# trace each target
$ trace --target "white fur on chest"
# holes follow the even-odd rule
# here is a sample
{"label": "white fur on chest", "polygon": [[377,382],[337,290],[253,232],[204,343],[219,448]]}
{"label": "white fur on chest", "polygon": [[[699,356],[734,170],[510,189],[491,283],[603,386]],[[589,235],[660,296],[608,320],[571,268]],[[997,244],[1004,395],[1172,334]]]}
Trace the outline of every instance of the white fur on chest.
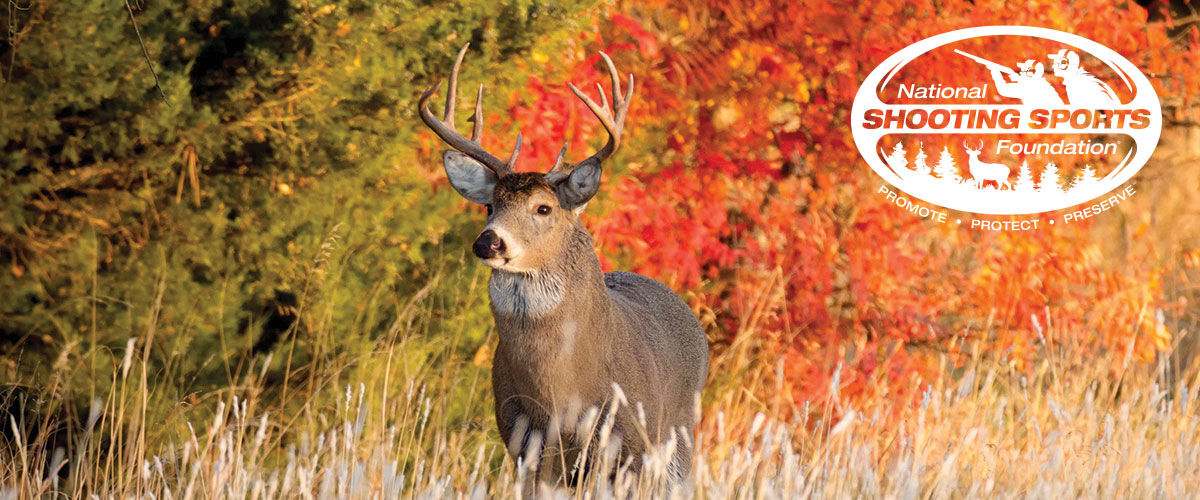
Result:
{"label": "white fur on chest", "polygon": [[489,282],[489,297],[496,313],[507,315],[521,315],[532,318],[542,317],[553,311],[561,303],[565,289],[565,285],[560,277],[550,274],[521,274],[502,271],[494,271]]}

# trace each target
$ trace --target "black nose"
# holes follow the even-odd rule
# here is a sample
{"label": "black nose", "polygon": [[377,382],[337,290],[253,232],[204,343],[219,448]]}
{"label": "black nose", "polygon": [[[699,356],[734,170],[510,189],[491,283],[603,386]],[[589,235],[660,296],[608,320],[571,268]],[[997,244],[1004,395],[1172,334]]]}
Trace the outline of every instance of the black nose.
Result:
{"label": "black nose", "polygon": [[505,249],[505,245],[503,241],[494,231],[489,229],[484,231],[473,244],[473,250],[475,255],[480,258],[485,259],[493,258],[503,253]]}

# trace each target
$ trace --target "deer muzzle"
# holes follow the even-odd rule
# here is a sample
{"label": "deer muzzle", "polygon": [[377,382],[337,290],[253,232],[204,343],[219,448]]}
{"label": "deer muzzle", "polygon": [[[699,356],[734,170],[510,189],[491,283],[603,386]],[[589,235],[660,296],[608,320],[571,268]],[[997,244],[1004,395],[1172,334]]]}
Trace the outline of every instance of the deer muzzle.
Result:
{"label": "deer muzzle", "polygon": [[475,255],[481,259],[488,260],[503,256],[506,249],[506,245],[502,238],[492,229],[488,229],[483,231],[473,244],[473,251]]}

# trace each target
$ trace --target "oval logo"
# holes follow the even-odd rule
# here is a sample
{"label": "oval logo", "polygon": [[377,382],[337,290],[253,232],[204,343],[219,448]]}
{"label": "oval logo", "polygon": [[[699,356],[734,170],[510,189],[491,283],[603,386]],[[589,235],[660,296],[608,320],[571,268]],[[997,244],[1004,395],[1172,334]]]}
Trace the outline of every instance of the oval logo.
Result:
{"label": "oval logo", "polygon": [[[1043,28],[1011,26],[986,26],[949,32],[914,43],[889,57],[869,74],[856,95],[851,116],[853,138],[862,156],[879,176],[911,197],[949,209],[980,214],[1019,215],[1060,210],[1094,200],[1116,189],[1134,176],[1148,160],[1160,136],[1162,120],[1159,99],[1149,80],[1129,61],[1111,49],[1080,36]],[[1132,190],[1131,186],[1103,200],[1107,207],[1124,199]]]}

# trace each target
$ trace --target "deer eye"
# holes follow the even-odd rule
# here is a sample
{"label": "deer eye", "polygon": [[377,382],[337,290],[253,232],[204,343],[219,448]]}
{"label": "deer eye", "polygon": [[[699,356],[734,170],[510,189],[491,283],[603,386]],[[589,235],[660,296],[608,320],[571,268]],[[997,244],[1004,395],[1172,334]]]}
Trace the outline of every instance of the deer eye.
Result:
{"label": "deer eye", "polygon": [[547,205],[539,205],[537,208],[537,213],[540,215],[548,215],[551,211],[551,207]]}
{"label": "deer eye", "polygon": [[492,215],[493,211],[493,206],[490,204],[486,204],[485,207],[486,207],[486,211],[488,216]]}

